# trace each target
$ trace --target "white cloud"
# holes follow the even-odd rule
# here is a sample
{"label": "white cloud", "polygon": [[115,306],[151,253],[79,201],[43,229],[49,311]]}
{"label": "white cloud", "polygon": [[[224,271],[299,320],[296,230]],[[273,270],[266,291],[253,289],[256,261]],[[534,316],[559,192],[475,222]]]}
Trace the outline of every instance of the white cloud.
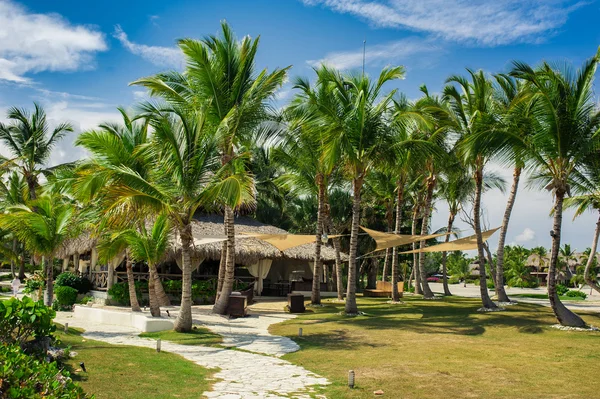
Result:
{"label": "white cloud", "polygon": [[176,47],[148,46],[149,45],[138,44],[130,41],[127,35],[118,24],[115,28],[114,37],[117,38],[126,49],[133,54],[140,56],[155,65],[163,67],[170,67],[181,68],[183,64],[183,55],[180,49]]}
{"label": "white cloud", "polygon": [[565,24],[570,13],[585,3],[571,0],[506,0],[496,1],[450,0],[394,0],[380,1],[358,0],[300,0],[307,5],[322,5],[340,13],[352,14],[367,21],[374,27],[407,29],[431,34],[443,39],[461,42],[469,42],[487,46],[501,45],[516,42],[538,42]]}
{"label": "white cloud", "polygon": [[0,79],[23,83],[31,81],[25,74],[46,71],[73,71],[93,67],[93,54],[107,49],[103,34],[91,27],[71,24],[61,16],[57,14],[38,14],[32,13],[23,7],[10,1],[1,1],[0,6]]}
{"label": "white cloud", "polygon": [[[415,38],[408,38],[400,40],[366,47],[365,58],[366,65],[377,66],[392,63],[400,63],[404,61],[408,58],[417,54],[434,53],[442,51],[439,47],[434,44],[431,40],[426,40]],[[330,53],[320,60],[311,60],[307,61],[310,65],[315,66],[323,63],[336,68],[344,70],[356,68],[362,66],[363,60],[363,49],[361,48],[354,51],[336,52]]]}
{"label": "white cloud", "polygon": [[146,100],[149,98],[148,92],[144,90],[134,90],[133,93],[133,97],[135,101],[139,101]]}
{"label": "white cloud", "polygon": [[529,242],[534,240],[536,237],[535,231],[530,228],[525,228],[522,233],[521,233],[515,237],[515,241],[519,243]]}

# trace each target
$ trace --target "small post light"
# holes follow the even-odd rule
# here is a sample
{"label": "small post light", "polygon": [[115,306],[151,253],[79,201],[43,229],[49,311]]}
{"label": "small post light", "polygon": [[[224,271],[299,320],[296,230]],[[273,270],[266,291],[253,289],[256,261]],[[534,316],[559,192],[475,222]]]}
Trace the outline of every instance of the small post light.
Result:
{"label": "small post light", "polygon": [[161,351],[161,339],[159,339],[161,338],[157,339],[156,346],[156,350],[159,354]]}
{"label": "small post light", "polygon": [[321,240],[323,244],[327,244],[329,238],[328,237],[327,233],[323,233],[321,237]]}
{"label": "small post light", "polygon": [[303,329],[301,328],[299,328],[298,333],[298,337],[302,337],[303,333]]}
{"label": "small post light", "polygon": [[68,328],[69,330],[68,323],[65,323],[64,326],[64,332],[67,333],[68,333]]}
{"label": "small post light", "polygon": [[349,370],[348,375],[348,387],[350,388],[354,388],[355,382],[355,373],[353,370]]}

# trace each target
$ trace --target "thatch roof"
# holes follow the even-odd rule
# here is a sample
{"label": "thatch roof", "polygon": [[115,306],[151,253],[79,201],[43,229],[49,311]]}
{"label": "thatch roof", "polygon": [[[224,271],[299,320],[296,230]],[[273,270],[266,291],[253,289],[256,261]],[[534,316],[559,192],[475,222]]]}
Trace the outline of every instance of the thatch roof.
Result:
{"label": "thatch roof", "polygon": [[[263,258],[276,259],[287,259],[310,260],[314,259],[315,247],[313,243],[291,248],[283,252],[266,242],[253,238],[236,239],[236,263],[246,265],[254,263]],[[214,215],[196,217],[192,225],[192,231],[195,241],[207,236],[223,236],[223,216]],[[261,223],[249,217],[239,217],[234,220],[236,236],[246,233],[275,234],[287,234],[285,230]],[[87,232],[78,237],[66,241],[56,256],[62,258],[78,253],[85,253],[91,250],[96,244],[96,240]],[[192,246],[196,256],[211,260],[219,260],[221,255],[222,242],[211,243]],[[177,234],[173,232],[170,247],[165,258],[171,260],[180,253],[180,242]],[[328,246],[322,246],[322,257],[325,262],[335,262],[335,250]],[[342,254],[342,259],[347,262],[347,255]]]}

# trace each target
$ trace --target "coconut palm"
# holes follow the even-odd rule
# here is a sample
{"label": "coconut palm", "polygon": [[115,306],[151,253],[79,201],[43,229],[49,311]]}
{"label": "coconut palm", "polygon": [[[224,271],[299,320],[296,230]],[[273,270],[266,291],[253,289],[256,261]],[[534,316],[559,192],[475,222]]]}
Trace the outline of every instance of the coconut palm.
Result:
{"label": "coconut palm", "polygon": [[356,303],[356,264],[362,187],[366,178],[378,161],[385,157],[389,149],[390,128],[385,118],[390,106],[395,90],[386,95],[382,94],[383,84],[404,77],[403,67],[384,68],[375,82],[366,75],[346,75],[322,65],[316,72],[319,80],[327,84],[330,93],[331,105],[322,116],[329,127],[324,142],[324,162],[334,165],[339,162],[352,184],[353,202],[349,257],[348,284],[345,310],[347,314],[356,314],[358,311]]}
{"label": "coconut palm", "polygon": [[446,80],[449,84],[444,88],[444,96],[449,101],[456,118],[457,130],[460,136],[457,146],[458,153],[465,165],[472,170],[475,186],[473,210],[473,221],[475,233],[477,237],[478,259],[480,266],[480,290],[482,303],[484,308],[493,309],[498,307],[490,298],[487,289],[484,248],[481,232],[481,201],[485,167],[491,156],[491,152],[480,151],[479,147],[473,144],[474,139],[489,131],[493,131],[498,127],[497,117],[495,113],[493,98],[494,93],[492,84],[482,71],[475,71],[467,69],[470,79],[460,76],[452,76]]}
{"label": "coconut palm", "polygon": [[[240,145],[251,140],[263,123],[269,119],[268,101],[284,81],[288,68],[276,69],[270,73],[265,69],[258,73],[255,72],[255,58],[258,48],[259,38],[251,39],[248,35],[239,42],[227,22],[221,22],[221,37],[209,36],[202,40],[182,39],[178,43],[186,59],[186,68],[184,73],[172,72],[161,73],[154,76],[140,79],[132,83],[148,88],[151,94],[162,98],[174,106],[198,112],[202,110],[206,123],[214,130],[222,166],[237,158]],[[223,285],[220,290],[213,310],[220,314],[225,313],[234,282],[235,250],[234,209],[243,204],[222,202],[225,215],[224,222],[227,238],[226,260]],[[235,173],[239,175],[244,164],[240,162]],[[223,173],[229,170],[233,168],[223,168]]]}
{"label": "coconut palm", "polygon": [[74,131],[69,123],[61,123],[51,130],[48,124],[45,110],[38,104],[34,102],[34,109],[31,113],[24,109],[13,107],[8,110],[7,117],[10,123],[0,123],[0,140],[8,149],[12,157],[8,162],[8,166],[14,166],[22,175],[28,186],[30,199],[36,199],[36,191],[39,185],[38,179],[40,174],[49,173],[52,169],[47,169],[46,164],[55,145],[68,132]]}
{"label": "coconut palm", "polygon": [[37,199],[32,201],[27,205],[16,205],[8,208],[8,212],[0,215],[0,227],[10,231],[23,243],[29,251],[42,257],[42,269],[46,271],[46,296],[43,303],[51,307],[53,299],[53,265],[54,255],[61,245],[72,233],[71,225],[76,223],[77,214],[75,208],[69,203],[56,196],[42,195]]}
{"label": "coconut palm", "polygon": [[593,96],[593,82],[599,58],[597,54],[582,65],[575,73],[569,66],[553,66],[545,62],[539,67],[535,69],[524,63],[515,62],[511,75],[526,82],[534,103],[534,133],[531,140],[533,151],[533,172],[532,181],[551,191],[554,197],[551,258],[548,275],[548,292],[551,306],[560,324],[570,326],[585,327],[585,322],[561,303],[556,291],[556,272],[559,255],[561,236],[563,204],[565,196],[570,193],[572,183],[584,181],[581,168],[586,157],[598,148],[598,131],[600,127],[600,113],[597,108]]}
{"label": "coconut palm", "polygon": [[[0,207],[4,209],[13,206],[25,204],[29,197],[28,186],[26,182],[18,171],[12,171],[9,175],[7,181],[0,180]],[[20,246],[16,236],[12,236],[12,251],[14,256],[11,257],[11,272],[14,278],[15,274],[15,263],[18,259],[17,253]],[[25,278],[25,264],[24,259],[20,263],[18,276],[22,282]],[[25,255],[21,253],[22,257]]]}
{"label": "coconut palm", "polygon": [[164,255],[169,243],[170,226],[168,218],[166,214],[160,214],[156,218],[149,231],[145,224],[140,224],[139,229],[128,229],[118,232],[117,236],[126,242],[132,260],[139,262],[146,262],[149,269],[149,278],[148,282],[150,309],[152,317],[160,317],[160,304],[158,300],[158,296],[155,290],[155,283],[157,279],[157,265]]}

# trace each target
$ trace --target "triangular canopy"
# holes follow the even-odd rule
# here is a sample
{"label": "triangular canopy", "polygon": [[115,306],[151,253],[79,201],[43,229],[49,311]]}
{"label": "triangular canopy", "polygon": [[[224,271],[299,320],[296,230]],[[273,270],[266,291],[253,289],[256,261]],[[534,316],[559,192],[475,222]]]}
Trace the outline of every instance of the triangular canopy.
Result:
{"label": "triangular canopy", "polygon": [[376,241],[376,249],[372,252],[413,243],[451,234],[451,233],[432,234],[423,236],[419,235],[401,235],[376,231],[360,226],[364,231]]}
{"label": "triangular canopy", "polygon": [[[288,249],[306,244],[316,242],[316,235],[307,235],[285,234],[268,234],[248,233],[244,233],[245,235],[253,237],[269,243],[277,248],[281,251],[284,251]],[[339,236],[330,236],[327,238],[334,238]]]}
{"label": "triangular canopy", "polygon": [[[476,235],[472,235],[467,237],[455,240],[451,242],[441,244],[419,249],[403,252],[400,254],[406,254],[428,252],[435,252],[458,251],[470,250],[477,249],[477,239]],[[483,242],[487,241],[500,227],[493,229],[483,232],[482,235]]]}

